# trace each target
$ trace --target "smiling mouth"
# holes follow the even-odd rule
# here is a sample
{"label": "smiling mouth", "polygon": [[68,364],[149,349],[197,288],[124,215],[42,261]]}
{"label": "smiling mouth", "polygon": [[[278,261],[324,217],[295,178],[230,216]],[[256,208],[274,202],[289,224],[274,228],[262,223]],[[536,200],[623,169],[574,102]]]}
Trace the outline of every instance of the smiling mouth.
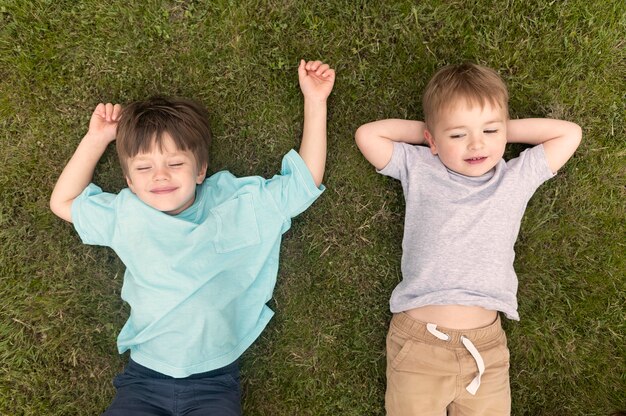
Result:
{"label": "smiling mouth", "polygon": [[176,190],[176,188],[174,187],[168,187],[164,188],[153,189],[149,192],[156,194],[165,194],[170,193]]}
{"label": "smiling mouth", "polygon": [[465,159],[465,161],[471,164],[477,164],[482,162],[488,158],[486,157],[475,157],[471,158]]}

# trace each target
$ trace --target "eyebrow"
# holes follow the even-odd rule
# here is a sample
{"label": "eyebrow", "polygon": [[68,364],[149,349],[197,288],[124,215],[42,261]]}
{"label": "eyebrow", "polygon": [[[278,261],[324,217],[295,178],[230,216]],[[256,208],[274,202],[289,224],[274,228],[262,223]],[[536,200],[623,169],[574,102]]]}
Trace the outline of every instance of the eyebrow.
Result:
{"label": "eyebrow", "polygon": [[149,161],[149,159],[148,157],[140,156],[136,156],[129,158],[129,162],[133,163],[134,162],[140,162]]}
{"label": "eyebrow", "polygon": [[[455,126],[444,129],[444,133],[446,131],[457,129],[467,128],[466,127],[465,125],[457,125],[459,126]],[[493,119],[495,120],[491,120],[483,124],[486,125],[498,123],[503,123],[503,120],[501,119]]]}

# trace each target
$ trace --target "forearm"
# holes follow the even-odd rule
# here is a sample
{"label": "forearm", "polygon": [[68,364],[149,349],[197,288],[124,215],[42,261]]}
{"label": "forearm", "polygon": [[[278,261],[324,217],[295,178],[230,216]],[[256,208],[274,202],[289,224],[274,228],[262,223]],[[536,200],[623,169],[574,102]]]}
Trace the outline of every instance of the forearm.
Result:
{"label": "forearm", "polygon": [[355,139],[359,149],[368,161],[378,169],[381,169],[386,166],[391,158],[393,150],[393,142],[403,142],[417,145],[427,143],[424,136],[425,128],[425,124],[421,121],[397,119],[386,119],[365,124],[358,128],[355,134]]}
{"label": "forearm", "polygon": [[544,150],[551,170],[555,173],[562,165],[566,163],[576,150],[582,138],[582,129],[576,124],[565,120],[533,118],[534,119],[527,119],[509,120],[507,124],[507,141],[511,143],[524,143],[534,145],[543,144]]}
{"label": "forearm", "polygon": [[61,174],[55,186],[50,199],[50,208],[59,217],[67,221],[72,222],[71,215],[71,206],[73,201],[87,186],[91,182],[95,168],[98,162],[106,149],[108,143],[96,139],[87,134],[82,140],[68,163]]}
{"label": "forearm", "polygon": [[564,120],[541,118],[530,118],[528,119],[523,119],[509,120],[507,124],[507,141],[510,143],[522,143],[536,145],[552,140],[568,136],[576,135],[576,132],[580,130],[579,126],[574,123]]}
{"label": "forearm", "polygon": [[327,105],[326,100],[317,100],[304,98],[304,123],[302,140],[299,151],[300,155],[309,169],[318,188],[322,182],[325,170],[327,146]]}
{"label": "forearm", "polygon": [[394,119],[384,119],[365,124],[357,130],[357,136],[361,136],[365,140],[387,140],[397,142],[403,142],[417,145],[426,143],[424,136],[425,126],[423,122],[414,120]]}

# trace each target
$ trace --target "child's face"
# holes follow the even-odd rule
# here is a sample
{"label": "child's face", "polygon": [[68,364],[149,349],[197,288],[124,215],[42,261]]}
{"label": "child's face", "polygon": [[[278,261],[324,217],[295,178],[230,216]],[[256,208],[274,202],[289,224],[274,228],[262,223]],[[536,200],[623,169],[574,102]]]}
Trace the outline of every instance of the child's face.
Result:
{"label": "child's face", "polygon": [[140,153],[128,160],[128,170],[127,183],[132,192],[146,204],[158,210],[171,215],[178,214],[193,204],[195,197],[196,185],[202,183],[206,174],[206,166],[199,170],[195,158],[191,152],[178,149],[169,135],[164,133],[162,150],[154,144],[149,153]]}
{"label": "child's face", "polygon": [[479,176],[488,172],[502,159],[506,143],[506,114],[500,107],[493,107],[488,103],[482,108],[478,105],[470,106],[467,102],[462,101],[441,111],[438,115],[432,129],[428,128],[425,135],[433,154],[437,155],[445,166],[458,173],[468,176]]}

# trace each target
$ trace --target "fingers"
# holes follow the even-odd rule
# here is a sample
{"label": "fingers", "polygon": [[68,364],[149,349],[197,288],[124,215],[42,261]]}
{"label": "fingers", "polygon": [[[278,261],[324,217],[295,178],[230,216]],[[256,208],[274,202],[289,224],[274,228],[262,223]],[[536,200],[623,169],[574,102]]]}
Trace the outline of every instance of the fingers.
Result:
{"label": "fingers", "polygon": [[93,114],[103,118],[105,117],[105,104],[101,103],[99,103],[94,110],[94,112]]}
{"label": "fingers", "polygon": [[306,76],[307,72],[306,67],[306,62],[302,59],[301,58],[300,63],[298,69],[299,77]]}
{"label": "fingers", "polygon": [[112,120],[117,121],[119,118],[122,108],[123,107],[119,104],[115,104],[113,107],[112,118]]}
{"label": "fingers", "polygon": [[329,68],[323,72],[322,76],[329,79],[334,79],[335,74],[335,70],[331,68]]}
{"label": "fingers", "polygon": [[94,113],[103,119],[108,122],[114,122],[118,120],[120,113],[122,108],[120,104],[105,103],[100,103],[95,107]]}
{"label": "fingers", "polygon": [[329,77],[334,74],[334,70],[330,68],[330,66],[318,60],[314,61],[307,61],[301,60],[299,70],[303,67],[309,74],[312,73],[320,77],[325,77],[323,78]]}

